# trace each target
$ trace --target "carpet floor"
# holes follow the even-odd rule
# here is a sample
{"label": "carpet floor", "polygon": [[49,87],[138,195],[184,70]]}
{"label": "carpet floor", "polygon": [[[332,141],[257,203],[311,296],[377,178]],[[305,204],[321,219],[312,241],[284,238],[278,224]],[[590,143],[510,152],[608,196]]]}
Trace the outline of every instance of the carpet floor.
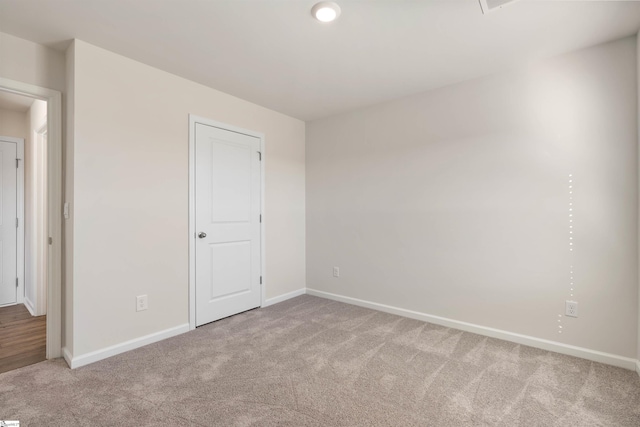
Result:
{"label": "carpet floor", "polygon": [[264,309],[258,309],[212,323],[185,334],[71,371],[62,360],[46,361],[0,375],[0,419],[21,420],[21,426],[157,426],[162,425],[197,426],[640,426],[640,379],[635,372],[311,296],[304,295]]}

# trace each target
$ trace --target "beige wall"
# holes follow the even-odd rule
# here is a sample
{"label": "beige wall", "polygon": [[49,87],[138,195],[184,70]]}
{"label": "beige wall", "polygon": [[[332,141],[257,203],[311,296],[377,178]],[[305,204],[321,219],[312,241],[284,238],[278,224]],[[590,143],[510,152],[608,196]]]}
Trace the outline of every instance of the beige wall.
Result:
{"label": "beige wall", "polygon": [[0,77],[64,92],[65,86],[65,59],[62,53],[38,44],[4,33],[0,32]]}
{"label": "beige wall", "polygon": [[4,136],[27,139],[29,134],[28,113],[26,113],[10,110],[0,109],[0,135]]}
{"label": "beige wall", "polygon": [[[266,270],[268,299],[305,287],[305,146],[305,124],[300,121],[153,68],[77,40],[68,55],[70,67],[68,78],[74,81],[69,125],[72,153],[67,155],[67,179],[72,181],[73,204],[73,348],[73,357],[188,323],[188,113],[194,114],[266,134]],[[135,296],[147,293],[149,300],[149,310],[135,312]]]}
{"label": "beige wall", "polygon": [[[636,72],[638,79],[637,83],[638,85],[638,95],[637,99],[638,111],[638,117],[637,121],[638,125],[638,147],[640,147],[640,42],[640,32],[636,36],[637,43],[636,62]],[[637,360],[638,358],[637,366],[638,374],[640,374],[640,281],[639,279],[638,288],[638,324],[637,328],[638,332],[637,343]],[[640,235],[639,237],[638,242],[640,246]],[[640,258],[638,265],[640,269]],[[639,159],[639,169],[640,167],[640,157]],[[639,213],[639,223],[640,221],[640,211]],[[640,178],[640,170],[639,172],[639,180]],[[640,153],[640,148],[639,149],[639,155]],[[640,233],[640,226],[639,231]]]}
{"label": "beige wall", "polygon": [[[307,284],[309,288],[627,357],[636,357],[638,314],[638,226],[636,37],[632,37],[556,58],[531,69],[462,83],[366,109],[307,123],[307,236]],[[573,174],[573,217],[574,234],[569,234],[568,174]],[[562,316],[567,299],[579,301],[579,319]],[[332,266],[340,266],[340,278],[332,277]],[[570,265],[574,272],[573,298],[570,283]],[[570,236],[574,237],[574,251],[569,251]]]}

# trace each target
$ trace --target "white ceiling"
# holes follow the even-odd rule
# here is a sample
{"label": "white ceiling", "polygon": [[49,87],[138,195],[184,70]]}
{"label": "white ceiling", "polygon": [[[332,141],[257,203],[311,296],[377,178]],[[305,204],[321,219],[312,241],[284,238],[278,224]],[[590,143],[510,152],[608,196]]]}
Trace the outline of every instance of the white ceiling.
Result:
{"label": "white ceiling", "polygon": [[0,109],[8,110],[17,112],[22,113],[26,113],[29,109],[33,103],[34,99],[29,97],[8,92],[0,91]]}
{"label": "white ceiling", "polygon": [[392,0],[337,0],[343,10],[339,20],[330,24],[319,23],[310,16],[313,0],[0,0],[0,30],[46,45],[61,48],[68,39],[76,38],[303,120],[310,120],[488,74],[507,68],[525,65],[535,60],[635,34],[640,27],[640,1],[519,1],[483,16],[478,0],[430,0],[414,1]]}

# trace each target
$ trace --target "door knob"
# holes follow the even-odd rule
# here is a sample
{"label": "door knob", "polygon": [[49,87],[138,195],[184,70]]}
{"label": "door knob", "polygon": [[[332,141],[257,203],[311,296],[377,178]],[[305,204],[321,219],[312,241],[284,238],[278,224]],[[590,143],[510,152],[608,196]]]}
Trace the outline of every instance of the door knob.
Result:
{"label": "door knob", "polygon": [[199,232],[198,235],[199,238],[202,239],[206,237],[208,235],[204,232]]}

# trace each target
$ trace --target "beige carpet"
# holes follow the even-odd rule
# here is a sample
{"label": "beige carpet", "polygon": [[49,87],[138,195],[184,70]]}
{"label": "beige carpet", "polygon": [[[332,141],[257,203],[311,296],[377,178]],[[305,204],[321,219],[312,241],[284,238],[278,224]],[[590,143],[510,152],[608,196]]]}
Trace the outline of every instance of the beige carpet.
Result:
{"label": "beige carpet", "polygon": [[0,419],[18,419],[23,426],[350,426],[640,426],[640,378],[634,372],[310,296],[302,296],[268,308],[256,310],[201,327],[195,331],[75,370],[69,370],[62,360],[44,362],[0,375]]}

